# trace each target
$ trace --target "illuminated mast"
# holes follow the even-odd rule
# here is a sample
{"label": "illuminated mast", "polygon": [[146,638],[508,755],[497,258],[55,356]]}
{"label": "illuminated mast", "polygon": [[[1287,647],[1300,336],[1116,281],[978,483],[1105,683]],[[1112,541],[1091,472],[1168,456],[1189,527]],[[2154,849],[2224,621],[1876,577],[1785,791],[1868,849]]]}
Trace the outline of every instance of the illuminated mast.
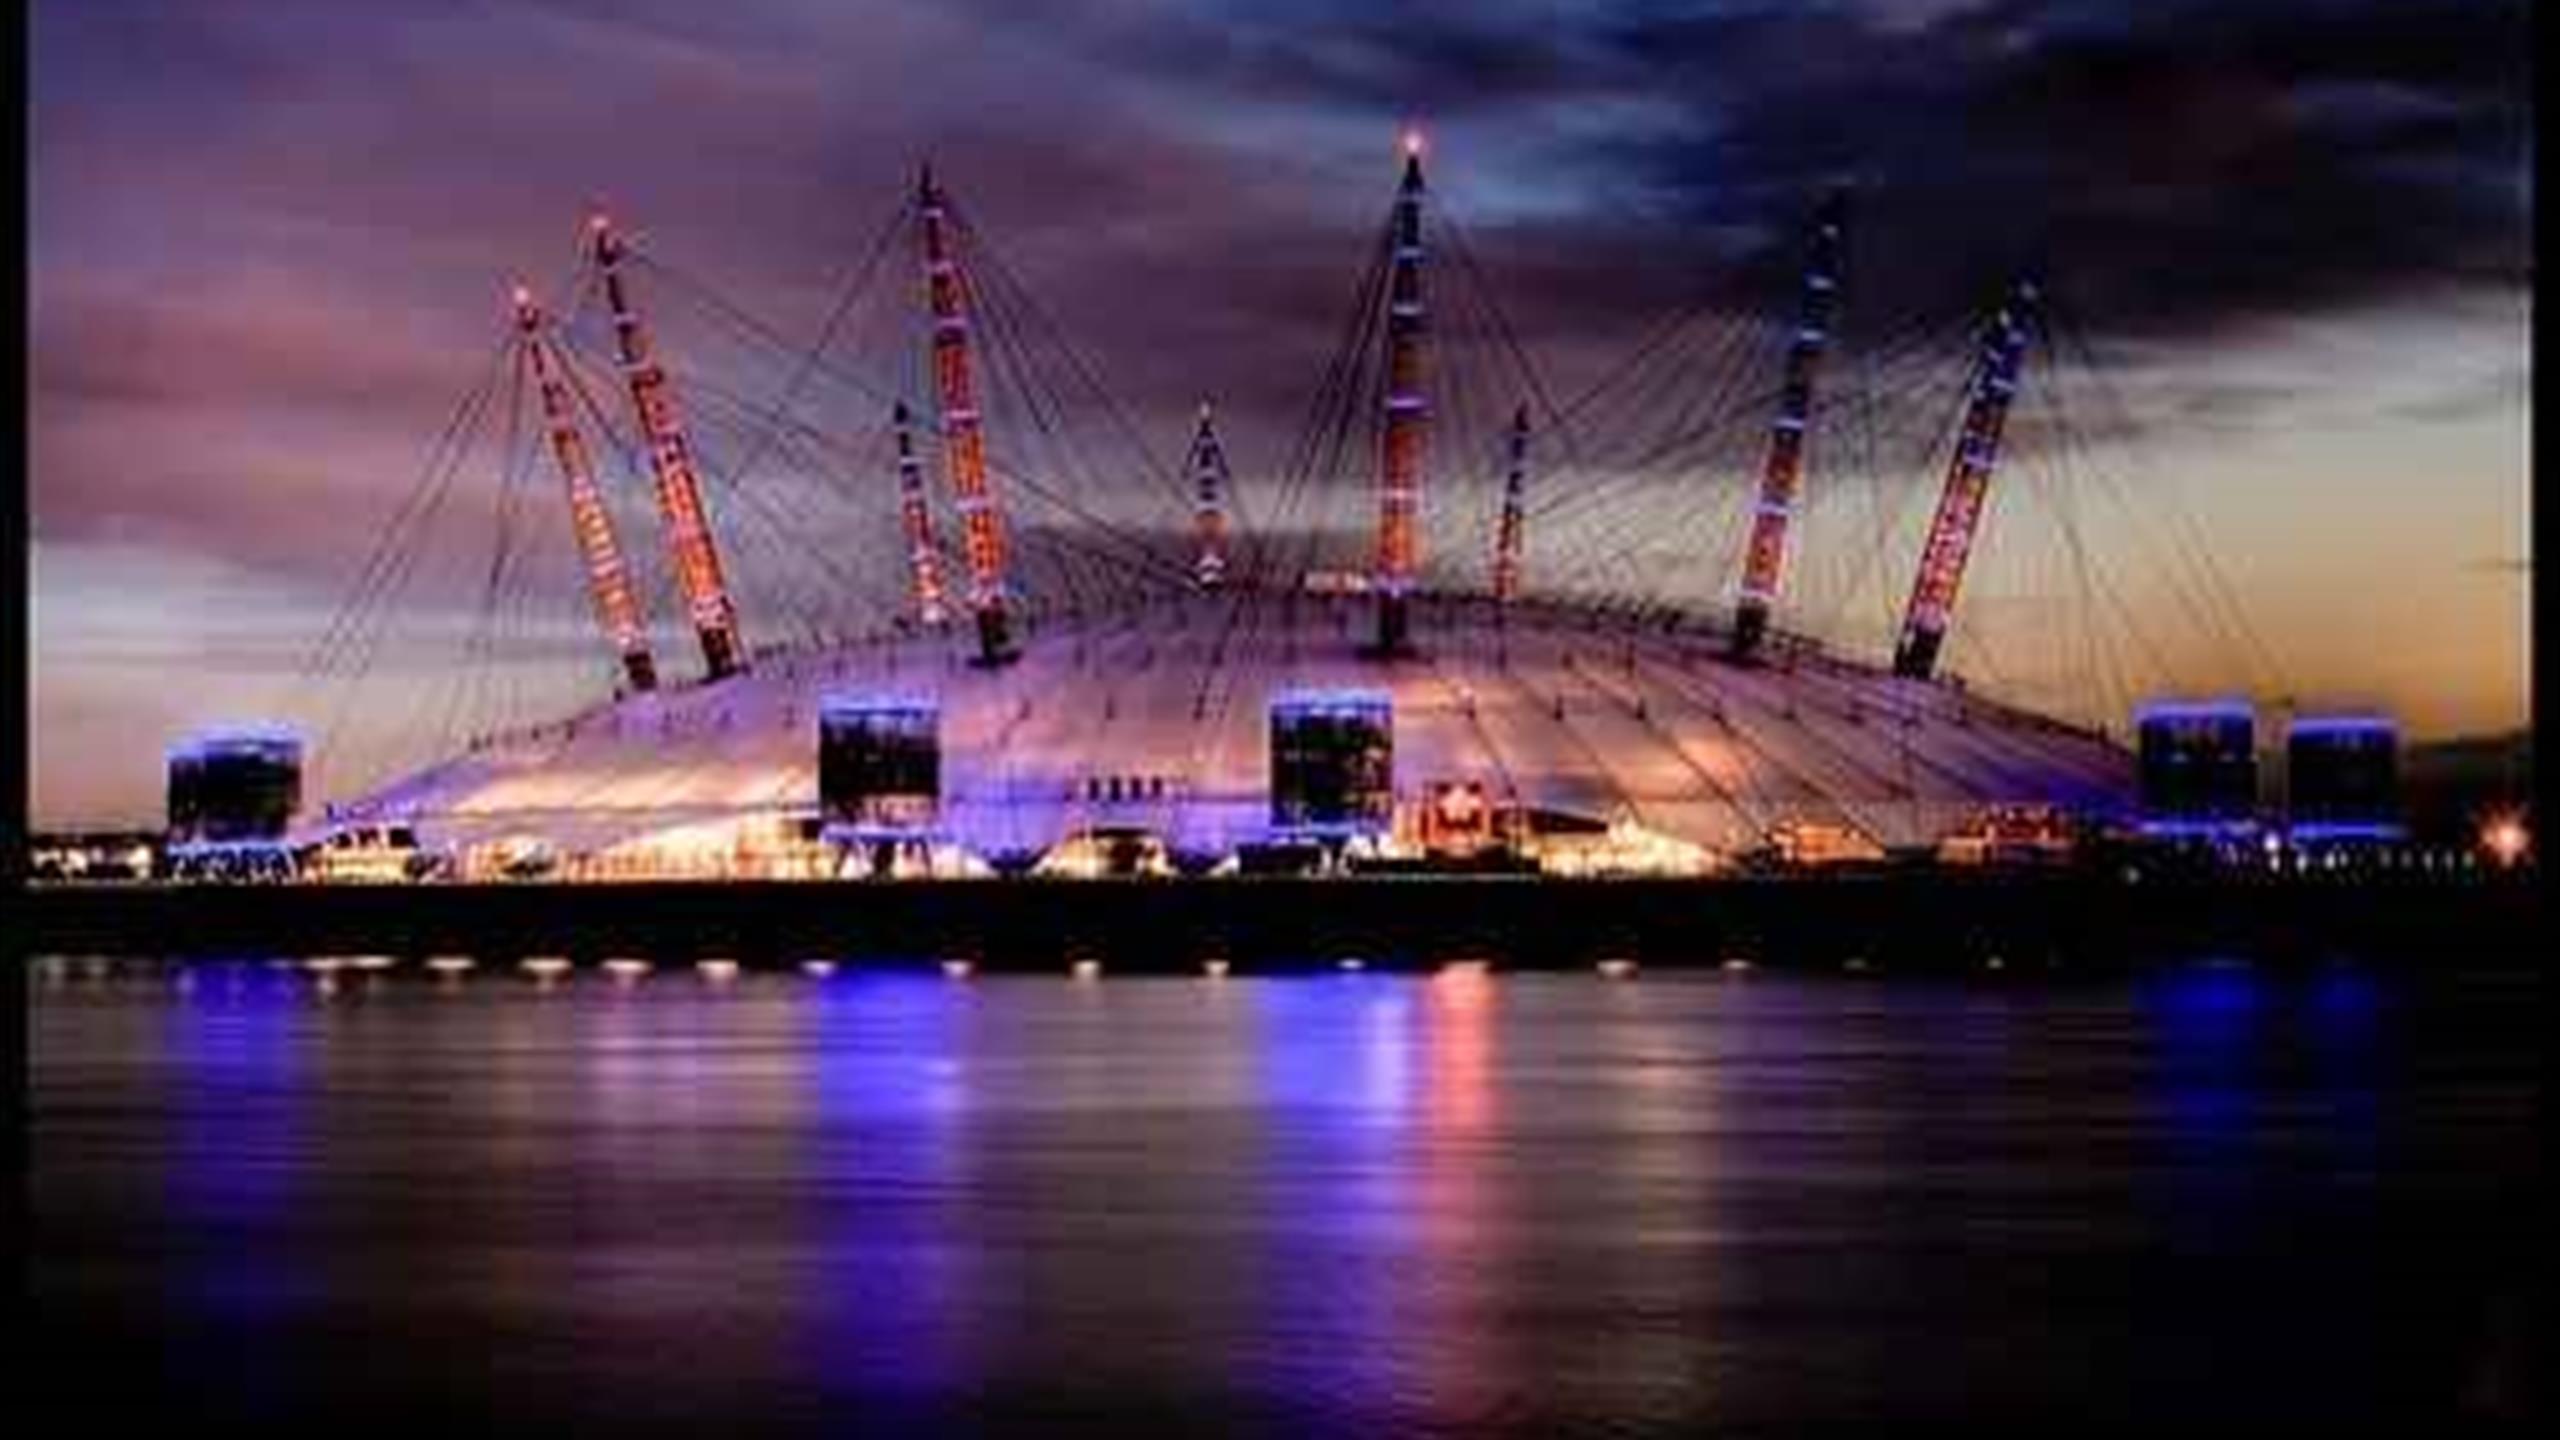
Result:
{"label": "illuminated mast", "polygon": [[1508,437],[1507,468],[1498,525],[1492,583],[1494,600],[1505,606],[1516,600],[1521,572],[1525,475],[1530,429],[1528,405],[1524,402],[1518,407]]}
{"label": "illuminated mast", "polygon": [[565,483],[573,526],[599,622],[619,653],[631,689],[641,692],[655,690],[657,679],[644,623],[609,514],[596,482],[584,438],[576,424],[560,366],[547,334],[545,316],[527,288],[518,286],[511,297],[521,346],[535,380],[555,459]]}
{"label": "illuminated mast", "polygon": [[903,400],[894,405],[893,422],[902,525],[909,550],[912,596],[918,620],[924,625],[937,628],[945,623],[947,615],[938,548],[926,494],[922,463],[914,450],[911,411]]}
{"label": "illuminated mast", "polygon": [[1417,515],[1424,472],[1427,408],[1423,369],[1424,308],[1422,282],[1421,204],[1423,192],[1420,135],[1409,132],[1405,139],[1406,166],[1394,210],[1388,314],[1386,323],[1385,424],[1380,453],[1380,515],[1374,584],[1379,596],[1375,653],[1387,658],[1410,653],[1408,603],[1418,563]]}
{"label": "illuminated mast", "polygon": [[1779,412],[1772,430],[1745,560],[1731,649],[1736,658],[1751,657],[1763,641],[1778,592],[1786,547],[1786,534],[1800,487],[1814,377],[1830,331],[1839,275],[1845,216],[1845,195],[1834,193],[1816,216],[1800,293],[1798,323],[1787,355]]}
{"label": "illuminated mast", "polygon": [[1894,661],[1896,675],[1926,679],[1934,668],[1996,463],[2006,415],[2018,385],[2038,291],[2031,282],[2019,280],[1984,333],[1973,390],[1905,615]]}
{"label": "illuminated mast", "polygon": [[700,640],[708,678],[716,681],[745,669],[734,603],[728,594],[702,502],[694,461],[662,366],[653,358],[647,334],[630,302],[621,266],[627,249],[607,217],[599,214],[591,219],[592,253],[602,278],[617,345],[642,437],[648,448],[665,537],[688,614]]}
{"label": "illuminated mast", "polygon": [[1190,460],[1195,492],[1195,534],[1198,548],[1194,565],[1194,580],[1203,589],[1219,588],[1226,569],[1226,521],[1223,498],[1228,478],[1227,464],[1213,427],[1211,406],[1205,401],[1201,404]]}
{"label": "illuminated mast", "polygon": [[932,350],[942,430],[945,477],[962,520],[965,557],[969,568],[968,602],[978,629],[980,664],[993,668],[1019,658],[1010,635],[1003,518],[988,484],[981,426],[973,385],[964,281],[946,235],[947,211],[944,195],[928,165],[920,174],[919,201],[928,296],[933,322]]}

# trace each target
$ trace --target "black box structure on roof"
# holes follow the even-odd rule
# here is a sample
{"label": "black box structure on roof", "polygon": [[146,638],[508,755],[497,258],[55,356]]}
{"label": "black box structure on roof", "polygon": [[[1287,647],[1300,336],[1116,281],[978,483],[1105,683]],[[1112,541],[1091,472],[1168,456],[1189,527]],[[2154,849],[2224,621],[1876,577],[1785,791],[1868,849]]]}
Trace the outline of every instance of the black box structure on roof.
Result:
{"label": "black box structure on roof", "polygon": [[1283,834],[1341,835],[1380,834],[1391,829],[1394,815],[1392,701],[1383,693],[1356,691],[1316,694],[1299,693],[1275,697],[1270,706],[1270,792],[1272,827]]}
{"label": "black box structure on roof", "polygon": [[2207,836],[2245,833],[2256,825],[2257,787],[2254,711],[2241,701],[2171,701],[2147,705],[2137,712],[2140,824],[2145,833],[2168,836]]}
{"label": "black box structure on roof", "polygon": [[821,813],[827,835],[860,838],[916,835],[933,828],[939,817],[941,764],[938,706],[924,701],[835,695],[822,700],[819,715],[819,781]]}
{"label": "black box structure on roof", "polygon": [[207,731],[168,751],[166,799],[169,843],[176,846],[270,843],[281,841],[301,801],[302,745],[297,736],[273,730]]}
{"label": "black box structure on roof", "polygon": [[2301,841],[2392,839],[2403,834],[2398,798],[2398,730],[2389,718],[2367,715],[2299,716],[2287,729],[2287,818],[2290,835]]}

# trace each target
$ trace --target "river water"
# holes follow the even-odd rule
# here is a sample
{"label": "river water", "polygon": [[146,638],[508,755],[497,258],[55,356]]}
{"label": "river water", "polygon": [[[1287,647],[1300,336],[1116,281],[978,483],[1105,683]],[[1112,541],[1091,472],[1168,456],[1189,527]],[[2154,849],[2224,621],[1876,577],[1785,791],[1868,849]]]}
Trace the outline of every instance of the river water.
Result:
{"label": "river water", "polygon": [[23,1384],[66,1416],[533,1426],[615,1420],[908,1432],[1048,1424],[1249,1433],[1626,1433],[1805,1418],[2040,1418],[2077,1423],[2517,1415],[2534,1406],[2527,1333],[2546,1323],[2530,1260],[2549,1207],[2538,1159],[2541,984],[2529,975],[2193,963],[2127,977],[1468,973],[1196,979],[947,978],[926,966],[613,981],[590,969],[548,986],[493,965],[466,979],[129,960],[28,971],[30,1283],[38,1318]]}

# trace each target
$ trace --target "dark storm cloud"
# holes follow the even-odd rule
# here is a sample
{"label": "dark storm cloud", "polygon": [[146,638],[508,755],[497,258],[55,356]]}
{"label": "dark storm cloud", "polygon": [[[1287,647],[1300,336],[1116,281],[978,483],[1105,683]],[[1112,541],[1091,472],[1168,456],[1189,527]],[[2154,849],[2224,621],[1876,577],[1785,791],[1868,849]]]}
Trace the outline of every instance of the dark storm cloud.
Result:
{"label": "dark storm cloud", "polygon": [[2355,305],[2436,283],[2521,284],[2527,252],[2528,23],[2522,0],[2286,0],[2097,7],[1995,0],[1968,5],[1469,6],[1448,22],[1426,7],[1361,8],[1357,23],[1251,23],[1222,47],[1205,25],[1195,44],[1157,45],[1219,85],[1250,69],[1253,93],[1391,112],[1401,104],[1495,128],[1516,113],[1527,149],[1576,106],[1613,102],[1643,119],[1554,157],[1586,238],[1632,222],[1671,246],[1737,263],[1751,293],[1770,293],[1796,223],[1825,183],[1858,189],[1858,267],[1887,310],[1982,295],[2013,265],[2042,267],[2092,325],[2157,334],[2194,333],[2255,316]]}
{"label": "dark storm cloud", "polygon": [[1435,188],[1469,232],[1526,343],[1564,392],[1595,375],[1669,305],[1708,291],[1755,311],[1782,307],[1796,224],[1827,183],[1859,188],[1851,298],[1868,316],[1961,312],[2019,262],[2043,262],[2080,319],[2174,362],[2177,342],[2253,318],[2359,306],[2446,286],[2522,287],[2526,238],[2524,6],[2504,0],[2092,5],[1994,3],[1383,6],[1371,3],[1002,6],[646,3],[201,5],[93,0],[36,14],[34,215],[39,535],[134,534],[326,578],[345,569],[330,529],[382,511],[478,363],[507,277],[555,273],[580,209],[606,200],[662,249],[799,335],[813,329],[830,285],[930,153],[1066,331],[1097,358],[1169,458],[1196,397],[1216,395],[1232,454],[1259,470],[1285,450],[1385,201],[1388,139],[1408,120],[1431,131]]}

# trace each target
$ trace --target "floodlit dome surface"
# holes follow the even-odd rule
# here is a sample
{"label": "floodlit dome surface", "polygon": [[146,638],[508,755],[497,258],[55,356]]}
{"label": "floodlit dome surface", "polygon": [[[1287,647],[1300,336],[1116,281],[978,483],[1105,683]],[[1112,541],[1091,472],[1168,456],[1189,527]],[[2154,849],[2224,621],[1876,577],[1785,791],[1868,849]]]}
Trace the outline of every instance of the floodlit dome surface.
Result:
{"label": "floodlit dome surface", "polygon": [[410,819],[429,845],[535,839],[568,854],[594,854],[663,837],[768,830],[817,809],[817,709],[826,695],[936,701],[941,711],[941,830],[975,855],[1036,854],[1085,826],[1142,825],[1181,851],[1226,853],[1269,833],[1269,702],[1288,693],[1358,689],[1392,697],[1395,788],[1400,802],[1417,801],[1434,781],[1476,781],[1496,800],[1641,828],[1725,853],[1753,849],[1788,822],[1848,827],[1887,847],[1927,845],[1994,805],[2043,805],[2112,816],[2132,804],[2133,758],[2110,740],[1960,690],[1810,653],[1733,665],[1713,633],[1676,633],[1591,611],[1523,603],[1501,619],[1482,597],[1416,597],[1413,658],[1384,662],[1362,656],[1373,613],[1361,597],[1213,593],[1164,597],[1081,619],[1053,615],[1024,629],[1021,661],[992,671],[971,665],[969,625],[762,658],[745,676],[626,697],[561,722],[497,737],[343,807],[346,814]]}

